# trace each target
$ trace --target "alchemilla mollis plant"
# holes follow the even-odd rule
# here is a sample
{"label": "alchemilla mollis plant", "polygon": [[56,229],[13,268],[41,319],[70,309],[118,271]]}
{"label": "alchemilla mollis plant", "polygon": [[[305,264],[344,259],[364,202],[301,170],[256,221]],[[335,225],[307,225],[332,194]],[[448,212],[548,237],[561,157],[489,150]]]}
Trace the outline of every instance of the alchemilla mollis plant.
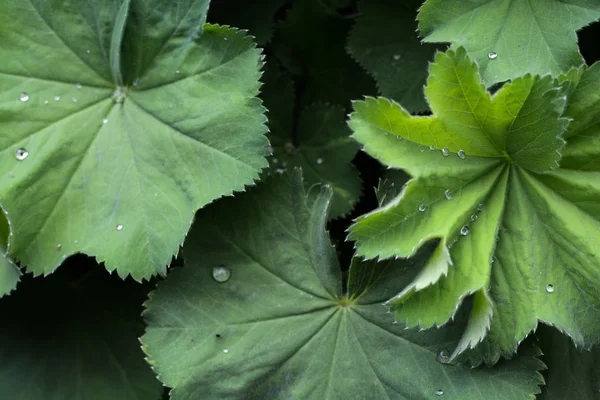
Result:
{"label": "alchemilla mollis plant", "polygon": [[595,0],[248,0],[7,0],[0,2],[0,302],[3,323],[0,338],[0,398],[38,400],[211,400],[313,399],[592,400],[600,397],[600,63],[595,39],[600,32],[600,3]]}

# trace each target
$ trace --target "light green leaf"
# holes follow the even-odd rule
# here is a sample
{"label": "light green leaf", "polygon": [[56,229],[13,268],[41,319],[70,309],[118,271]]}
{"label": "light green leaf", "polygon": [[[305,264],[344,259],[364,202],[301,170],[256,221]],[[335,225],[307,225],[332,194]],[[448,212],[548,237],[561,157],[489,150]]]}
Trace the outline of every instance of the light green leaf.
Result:
{"label": "light green leaf", "polygon": [[1,207],[0,208],[0,298],[12,292],[16,287],[20,279],[20,272],[16,265],[12,261],[7,254],[7,247],[10,234],[10,224]]}
{"label": "light green leaf", "polygon": [[[464,298],[474,295],[469,324],[454,355],[474,346],[487,336],[490,342],[486,362],[497,360],[499,353],[510,356],[521,341],[543,320],[569,334],[577,345],[587,347],[600,339],[600,296],[596,288],[600,283],[600,207],[600,180],[596,134],[581,135],[575,142],[572,129],[566,136],[570,141],[565,149],[562,137],[569,120],[561,116],[566,99],[548,78],[525,76],[506,85],[492,97],[486,92],[464,50],[438,54],[431,67],[426,93],[435,115],[428,117],[412,117],[397,104],[382,98],[356,102],[350,122],[355,137],[369,154],[391,167],[405,170],[413,177],[395,199],[376,210],[359,218],[350,231],[349,239],[356,241],[357,253],[368,258],[410,257],[426,242],[435,241],[436,249],[428,263],[414,280],[389,302],[390,306],[404,317],[409,325],[424,328],[442,325],[452,318]],[[584,84],[592,78],[584,76],[579,87],[597,96],[598,85]],[[579,114],[574,102],[568,109],[574,118]],[[575,149],[580,148],[588,154],[579,159]],[[561,151],[565,155],[559,169]],[[587,96],[575,93],[573,99]]]}
{"label": "light green leaf", "polygon": [[286,19],[277,25],[273,43],[274,54],[287,69],[303,83],[303,88],[301,106],[306,106],[316,101],[322,101],[345,106],[353,99],[361,96],[375,93],[376,89],[373,81],[360,66],[344,50],[351,24],[349,19],[343,17],[319,0],[296,0],[286,14]]}
{"label": "light green leaf", "polygon": [[222,196],[244,188],[255,180],[266,163],[267,144],[264,111],[258,98],[260,53],[247,35],[232,29],[207,24],[200,36],[208,0],[167,2],[155,0],[131,0],[125,31],[121,68],[125,86],[117,86],[111,74],[111,37],[121,2],[116,0],[92,7],[80,0],[69,0],[59,5],[37,0],[25,3],[1,2],[0,12],[0,80],[0,198],[11,218],[13,233],[9,253],[36,275],[51,273],[69,255],[80,252],[92,255],[123,277],[130,275],[138,280],[166,272],[166,266],[183,241],[196,210]]}
{"label": "light green leaf", "polygon": [[438,49],[442,50],[443,46],[428,44],[422,44],[418,37],[416,17],[418,8],[422,5],[422,0],[399,1],[395,0],[360,0],[358,4],[359,15],[349,37],[348,46],[348,51],[367,71],[373,75],[377,83],[381,94],[402,103],[408,111],[413,112],[428,110],[428,106],[424,98],[423,89],[427,76],[427,65],[433,58],[434,52]]}
{"label": "light green leaf", "polygon": [[248,29],[250,34],[255,35],[258,45],[263,46],[270,42],[273,32],[275,15],[285,4],[287,0],[248,0],[244,1],[234,0],[218,0],[212,2],[208,17],[209,22],[231,25],[240,28]]}
{"label": "light green leaf", "polygon": [[345,122],[346,114],[343,108],[322,103],[315,103],[302,110],[298,122],[294,126],[294,86],[288,74],[278,71],[274,66],[267,67],[264,78],[265,82],[262,97],[268,110],[270,131],[269,138],[274,153],[270,160],[270,171],[277,174],[296,167],[302,168],[306,186],[310,186],[318,183],[329,184],[333,190],[330,218],[342,217],[350,212],[360,197],[362,188],[358,171],[350,164],[360,147],[350,136],[351,132]]}
{"label": "light green leaf", "polygon": [[[472,369],[464,366],[443,364],[436,360],[441,348],[454,343],[461,330],[454,327],[424,333],[406,329],[400,324],[395,324],[381,304],[410,278],[409,263],[401,261],[379,263],[355,261],[351,268],[347,294],[342,291],[339,266],[325,230],[326,212],[331,191],[325,188],[307,197],[298,170],[291,176],[283,175],[232,199],[226,199],[200,212],[194,229],[186,243],[186,267],[173,272],[165,282],[160,283],[146,304],[147,333],[141,338],[150,361],[162,382],[172,387],[171,399],[308,399],[432,399],[443,394],[443,399],[531,399],[542,381],[537,371],[544,366],[535,358],[536,350],[529,348],[513,360],[492,368]],[[231,274],[224,283],[213,279],[216,269],[228,268]]]}
{"label": "light green leaf", "polygon": [[521,76],[527,73],[543,75],[550,74],[557,76],[573,67],[581,66],[584,62],[578,50],[576,31],[600,18],[600,4],[594,0],[514,0],[509,2],[502,0],[426,0],[418,15],[420,33],[426,42],[451,42],[453,47],[465,47],[470,56],[479,64],[482,76],[487,86]]}
{"label": "light green leaf", "polygon": [[538,400],[563,400],[567,399],[588,400],[598,399],[600,391],[600,348],[596,347],[590,351],[582,351],[575,348],[571,340],[566,336],[555,330],[544,328],[536,333],[544,354],[543,359],[548,367],[546,384]]}
{"label": "light green leaf", "polygon": [[[109,278],[107,273],[96,266],[91,270],[81,273],[87,267],[81,257],[49,278],[25,279],[14,294],[0,300],[0,314],[2,318],[2,333],[0,341],[0,392],[5,399],[56,400],[104,400],[108,399],[129,400],[157,400],[161,398],[162,388],[145,362],[136,337],[144,330],[140,315],[141,305],[148,287],[144,285]],[[75,279],[67,275],[80,277]]]}

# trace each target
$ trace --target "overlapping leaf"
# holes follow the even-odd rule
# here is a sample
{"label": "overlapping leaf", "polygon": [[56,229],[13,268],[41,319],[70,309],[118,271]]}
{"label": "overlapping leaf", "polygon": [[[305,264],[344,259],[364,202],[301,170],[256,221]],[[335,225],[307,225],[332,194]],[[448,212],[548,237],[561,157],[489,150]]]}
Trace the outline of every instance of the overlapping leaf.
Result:
{"label": "overlapping leaf", "polygon": [[402,1],[392,0],[361,0],[358,5],[359,13],[356,23],[350,34],[348,42],[348,51],[364,68],[372,74],[376,80],[381,94],[402,103],[408,111],[413,112],[427,110],[428,106],[424,97],[423,90],[427,76],[427,65],[433,58],[434,52],[443,46],[421,43],[417,32],[416,11],[423,2],[419,0]]}
{"label": "overlapping leaf", "polygon": [[340,217],[350,212],[361,195],[361,182],[357,170],[350,164],[359,149],[358,145],[350,136],[351,132],[345,122],[345,113],[343,108],[322,103],[316,103],[307,107],[302,111],[298,121],[294,125],[294,86],[289,76],[272,66],[267,68],[264,79],[265,83],[262,97],[268,110],[270,131],[269,138],[273,151],[273,156],[270,160],[270,170],[275,173],[282,173],[295,167],[301,167],[304,172],[305,183],[310,186],[319,183],[328,184],[333,188],[333,194],[330,217],[335,218]]}
{"label": "overlapping leaf", "polygon": [[482,76],[487,85],[512,79],[528,73],[544,75],[549,74],[558,75],[584,63],[577,46],[576,30],[581,28],[600,18],[600,4],[594,0],[515,0],[511,1],[497,0],[426,0],[418,15],[420,33],[426,42],[451,42],[454,47],[464,46],[469,54],[480,66]]}
{"label": "overlapping leaf", "polygon": [[237,30],[204,24],[208,0],[182,0],[167,2],[157,0],[105,1],[92,6],[83,0],[68,0],[58,5],[39,0],[0,3],[0,154],[0,197],[12,221],[13,234],[9,252],[35,274],[49,274],[70,254],[81,252],[96,256],[110,270],[139,279],[163,272],[184,238],[196,210],[215,199],[251,184],[266,164],[267,144],[262,106],[258,99],[260,56],[251,39]]}
{"label": "overlapping leaf", "polygon": [[[141,341],[161,381],[172,388],[171,399],[321,399],[431,399],[443,395],[443,399],[529,399],[537,392],[542,377],[535,371],[544,365],[533,357],[536,353],[533,348],[525,349],[517,358],[493,368],[473,369],[459,365],[449,365],[436,361],[441,347],[454,344],[460,333],[460,325],[426,333],[406,329],[402,324],[394,324],[381,303],[410,279],[411,270],[405,261],[376,263],[355,261],[351,267],[347,293],[343,293],[339,267],[325,230],[326,212],[331,193],[329,189],[313,190],[306,196],[300,174],[296,171],[292,177],[284,175],[233,199],[227,199],[199,212],[197,224],[186,243],[186,267],[173,271],[168,280],[160,284],[146,305],[145,317],[149,326]],[[230,271],[229,280],[221,273],[224,267]]]}
{"label": "overlapping leaf", "polygon": [[[145,361],[137,339],[143,330],[140,310],[147,288],[134,282],[123,282],[119,279],[110,279],[107,273],[98,267],[81,274],[81,270],[86,268],[83,260],[62,268],[58,273],[46,278],[25,279],[15,293],[0,300],[0,314],[2,321],[2,333],[0,337],[0,392],[5,399],[56,400],[104,400],[108,399],[131,400],[157,400],[161,398],[162,388]],[[68,275],[82,275],[76,280]]]}
{"label": "overlapping leaf", "polygon": [[579,346],[588,346],[600,339],[600,295],[596,289],[600,284],[600,172],[596,101],[600,82],[596,66],[586,73],[572,95],[568,112],[575,120],[567,133],[568,118],[561,117],[566,99],[549,78],[525,76],[506,85],[492,97],[485,90],[475,66],[462,50],[439,53],[431,67],[426,93],[434,115],[430,117],[412,117],[397,104],[382,98],[356,102],[350,125],[367,152],[389,166],[405,170],[413,177],[395,200],[360,218],[351,229],[350,238],[356,241],[358,254],[371,258],[410,257],[427,241],[438,240],[434,254],[415,280],[390,301],[390,305],[407,320],[408,325],[425,328],[446,323],[466,296],[474,296],[469,324],[455,354],[475,345],[489,332],[487,361],[496,360],[499,353],[512,354],[520,341],[542,320],[568,333]]}

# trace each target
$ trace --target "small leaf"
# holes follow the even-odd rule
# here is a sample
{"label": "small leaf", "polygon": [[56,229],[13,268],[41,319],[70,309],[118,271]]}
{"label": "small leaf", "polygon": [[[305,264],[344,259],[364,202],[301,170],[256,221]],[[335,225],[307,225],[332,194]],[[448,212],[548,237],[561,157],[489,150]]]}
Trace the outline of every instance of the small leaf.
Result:
{"label": "small leaf", "polygon": [[[356,102],[350,122],[355,137],[369,154],[391,167],[405,170],[413,177],[397,197],[378,209],[358,219],[350,229],[349,239],[356,241],[357,253],[368,258],[412,257],[425,242],[434,241],[436,249],[429,261],[412,282],[388,303],[411,326],[426,328],[443,325],[455,315],[457,309],[467,296],[474,295],[470,320],[454,356],[474,346],[486,337],[489,341],[485,362],[494,363],[500,354],[510,356],[525,337],[543,320],[568,333],[577,345],[588,347],[600,339],[600,327],[597,310],[600,306],[600,296],[595,288],[600,284],[598,244],[600,240],[600,190],[597,133],[588,122],[583,124],[590,130],[575,139],[572,129],[581,126],[577,123],[565,134],[569,119],[561,117],[566,99],[551,79],[526,75],[507,84],[492,97],[484,89],[475,64],[468,59],[463,49],[437,54],[425,91],[434,113],[432,117],[412,117],[399,105],[382,98]],[[567,113],[575,118],[585,111],[589,118],[597,113],[595,100],[592,111],[577,100],[599,92],[594,67],[582,78]],[[566,148],[562,134],[570,138]]]}
{"label": "small leaf", "polygon": [[[80,261],[47,278],[24,279],[15,293],[0,300],[0,311],[3,323],[0,345],[0,392],[3,398],[11,399],[76,400],[104,400],[108,399],[131,400],[145,399],[156,400],[161,398],[162,388],[145,362],[136,337],[144,331],[140,316],[141,304],[147,288],[132,282],[123,282],[119,279],[110,279],[107,273],[95,265],[94,269],[81,274],[85,265]],[[68,277],[65,271],[81,278],[75,279]]]}
{"label": "small leaf", "polygon": [[270,160],[270,171],[276,174],[283,173],[296,167],[302,168],[306,185],[309,186],[320,183],[330,185],[333,190],[330,218],[342,217],[350,212],[360,197],[362,189],[361,182],[358,172],[351,163],[359,149],[358,145],[350,136],[351,132],[345,122],[346,113],[343,108],[322,103],[315,103],[303,109],[295,127],[293,122],[294,106],[293,99],[294,87],[289,75],[278,71],[271,65],[264,76],[265,84],[262,96],[268,111],[270,131],[269,137],[273,151],[273,156]]}
{"label": "small leaf", "polygon": [[[261,56],[249,37],[237,30],[213,25],[203,25],[208,1],[191,0],[174,2],[154,0],[132,0],[125,24],[126,3],[115,0],[103,2],[96,7],[81,6],[79,0],[67,0],[60,6],[47,7],[46,2],[37,0],[25,3],[0,2],[0,62],[0,197],[14,225],[10,254],[35,275],[48,274],[55,270],[67,256],[80,252],[92,255],[123,277],[130,275],[138,280],[166,272],[166,266],[183,241],[196,210],[220,197],[243,189],[258,178],[261,169],[267,166],[264,110],[258,97]],[[113,80],[113,73],[120,64],[124,86]],[[116,42],[125,22],[122,46]],[[123,48],[120,62],[116,59],[119,46]]]}
{"label": "small leaf", "polygon": [[502,0],[427,0],[421,8],[418,16],[420,33],[426,42],[451,42],[453,47],[463,46],[480,67],[482,76],[487,86],[519,77],[527,73],[543,75],[550,74],[557,76],[573,67],[578,67],[584,63],[578,49],[576,31],[600,18],[600,6],[597,2],[572,0],[515,0],[508,3]]}
{"label": "small leaf", "polygon": [[361,0],[358,4],[359,13],[355,25],[350,34],[347,47],[349,52],[376,80],[381,94],[402,103],[405,108],[411,112],[424,111],[429,109],[424,97],[423,90],[427,76],[427,65],[433,58],[434,52],[444,46],[421,43],[416,32],[417,24],[415,20],[418,8],[422,4],[421,0],[398,1],[394,0]]}
{"label": "small leaf", "polygon": [[344,49],[350,27],[350,21],[324,5],[321,0],[296,0],[287,12],[285,20],[278,24],[273,42],[274,55],[294,76],[303,82],[303,88],[301,106],[306,106],[316,101],[321,101],[346,106],[350,100],[366,94],[375,93],[375,86],[373,81],[347,53]]}
{"label": "small leaf", "polygon": [[[325,230],[326,213],[331,191],[325,188],[306,197],[300,175],[297,170],[292,177],[283,175],[232,199],[226,199],[199,212],[197,223],[204,229],[194,229],[185,245],[186,267],[173,272],[169,279],[161,283],[146,304],[147,331],[142,340],[154,369],[165,384],[172,387],[171,400],[204,398],[257,400],[290,398],[305,399],[432,399],[443,393],[444,399],[528,399],[538,392],[542,379],[537,371],[544,366],[534,357],[540,353],[532,348],[524,348],[519,356],[492,369],[440,364],[436,359],[441,347],[455,343],[461,331],[455,327],[424,333],[406,329],[402,324],[395,325],[381,303],[410,278],[410,263],[399,261],[381,263],[354,261],[351,267],[347,293],[343,293],[339,267]],[[232,270],[230,279],[222,283],[211,278],[212,271],[219,264]]]}

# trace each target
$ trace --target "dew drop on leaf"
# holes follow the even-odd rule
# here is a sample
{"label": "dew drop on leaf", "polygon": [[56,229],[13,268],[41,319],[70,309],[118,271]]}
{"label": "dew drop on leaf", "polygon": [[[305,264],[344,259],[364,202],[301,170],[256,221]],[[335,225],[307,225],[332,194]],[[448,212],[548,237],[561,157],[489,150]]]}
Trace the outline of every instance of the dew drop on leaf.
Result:
{"label": "dew drop on leaf", "polygon": [[62,245],[61,244],[57,244],[56,248],[58,252],[59,251],[60,251],[62,247]]}
{"label": "dew drop on leaf", "polygon": [[76,103],[77,102],[77,98],[73,97],[72,99],[73,103]]}
{"label": "dew drop on leaf", "polygon": [[423,203],[421,203],[418,208],[419,211],[421,212],[425,211],[426,207],[427,206]]}
{"label": "dew drop on leaf", "polygon": [[46,100],[44,102],[45,105],[49,104],[49,102],[50,101]]}
{"label": "dew drop on leaf", "polygon": [[492,52],[488,53],[488,58],[491,60],[495,60],[497,57],[498,56],[496,52]]}
{"label": "dew drop on leaf", "polygon": [[22,148],[20,148],[16,150],[15,155],[16,159],[20,161],[21,161],[28,157],[29,153],[26,149]]}
{"label": "dew drop on leaf", "polygon": [[444,391],[440,389],[439,389],[434,393],[438,396],[442,396],[444,395]]}
{"label": "dew drop on leaf", "polygon": [[433,151],[434,149],[435,151],[435,148],[432,144],[430,147],[429,145],[429,150]]}
{"label": "dew drop on leaf", "polygon": [[117,231],[121,231],[123,229],[123,225],[122,224],[118,224],[116,227],[116,228]]}
{"label": "dew drop on leaf", "polygon": [[81,89],[82,88],[82,84],[81,83],[77,83],[76,86],[77,89]]}
{"label": "dew drop on leaf", "polygon": [[484,206],[481,202],[479,205],[478,203],[477,210],[478,211],[483,211],[484,207]]}
{"label": "dew drop on leaf", "polygon": [[227,349],[223,349],[223,353],[227,353],[230,351]]}
{"label": "dew drop on leaf", "polygon": [[454,197],[453,196],[450,190],[445,190],[444,194],[446,199],[449,200],[450,200]]}
{"label": "dew drop on leaf", "polygon": [[439,363],[444,364],[450,364],[451,362],[451,360],[449,352],[445,349],[442,349],[437,355],[436,359]]}
{"label": "dew drop on leaf", "polygon": [[102,123],[104,124],[108,123],[108,118],[103,118]]}
{"label": "dew drop on leaf", "polygon": [[396,62],[397,61],[400,59],[400,55],[399,54],[395,54],[394,56],[393,54],[393,58]]}
{"label": "dew drop on leaf", "polygon": [[448,148],[444,147],[441,151],[443,156],[445,157],[449,156],[450,153]]}
{"label": "dew drop on leaf", "polygon": [[21,93],[20,97],[19,95],[19,99],[21,102],[25,102],[29,100],[30,98],[30,96],[26,93]]}
{"label": "dew drop on leaf", "polygon": [[60,99],[60,96],[56,95],[58,96],[54,96],[54,100],[57,101],[61,100]]}
{"label": "dew drop on leaf", "polygon": [[227,267],[221,265],[213,268],[212,275],[213,279],[218,282],[222,283],[228,281],[232,275],[231,270]]}
{"label": "dew drop on leaf", "polygon": [[555,289],[553,285],[552,284],[548,284],[546,287],[546,291],[549,293],[555,292],[554,291]]}
{"label": "dew drop on leaf", "polygon": [[462,149],[458,151],[457,156],[462,159],[465,159],[466,157],[466,153],[465,155],[464,149],[463,151]]}
{"label": "dew drop on leaf", "polygon": [[323,158],[320,157],[316,159],[316,163],[319,165],[323,164],[324,161]]}
{"label": "dew drop on leaf", "polygon": [[470,231],[469,227],[465,225],[461,228],[460,233],[462,236],[466,236],[469,235]]}
{"label": "dew drop on leaf", "polygon": [[472,214],[474,215],[471,215],[470,219],[472,220],[470,221],[475,221],[479,218],[478,217],[476,214]]}
{"label": "dew drop on leaf", "polygon": [[180,70],[176,70],[175,72],[176,74],[180,74],[182,72]]}

